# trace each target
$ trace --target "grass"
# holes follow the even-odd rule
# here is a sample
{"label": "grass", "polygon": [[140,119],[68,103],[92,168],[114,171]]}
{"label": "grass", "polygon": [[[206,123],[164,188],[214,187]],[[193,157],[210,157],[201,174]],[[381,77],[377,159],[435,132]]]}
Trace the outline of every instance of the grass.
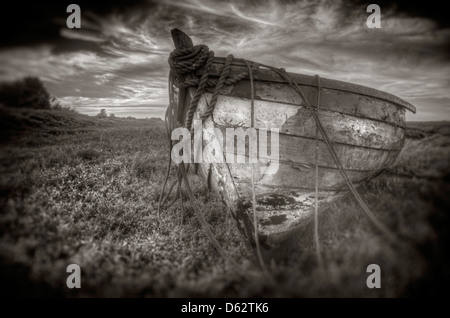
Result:
{"label": "grass", "polygon": [[[223,204],[193,176],[195,195],[203,203],[202,210],[218,240],[242,269],[238,272],[221,258],[204,234],[187,201],[182,225],[180,205],[176,204],[162,213],[163,224],[159,223],[156,210],[168,158],[168,152],[162,120],[99,119],[67,111],[19,110],[12,111],[0,108],[2,127],[2,140],[0,151],[0,273],[2,294],[21,296],[104,297],[395,297],[440,296],[450,280],[450,262],[447,252],[449,241],[449,198],[450,144],[449,123],[415,123],[410,127],[404,149],[393,166],[377,177],[359,187],[361,194],[378,218],[413,249],[391,245],[374,229],[350,195],[320,214],[320,231],[324,268],[319,268],[316,264],[312,225],[306,228],[295,240],[297,247],[288,257],[270,261],[268,265],[274,279],[270,281],[264,277],[253,254],[247,250]],[[73,262],[81,266],[81,289],[68,289],[65,283],[67,276],[66,267]],[[382,273],[382,289],[368,289],[366,267],[373,263],[380,265]]]}

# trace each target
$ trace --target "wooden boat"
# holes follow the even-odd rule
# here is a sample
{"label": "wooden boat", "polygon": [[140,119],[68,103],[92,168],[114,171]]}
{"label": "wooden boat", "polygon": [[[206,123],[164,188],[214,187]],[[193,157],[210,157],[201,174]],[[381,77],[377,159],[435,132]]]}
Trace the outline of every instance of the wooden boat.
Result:
{"label": "wooden boat", "polygon": [[[319,189],[318,204],[323,208],[348,192],[348,188],[320,134],[316,142],[316,122],[302,99],[284,79],[270,69],[255,69],[253,73],[254,83],[254,128],[259,129],[279,128],[279,151],[280,157],[278,171],[273,175],[261,173],[262,163],[257,163],[255,183],[259,237],[262,244],[275,247],[309,222],[314,214],[316,173],[315,168],[316,144],[318,145],[318,185]],[[393,163],[402,148],[405,136],[405,110],[415,112],[415,107],[396,96],[374,89],[354,84],[321,77],[320,104],[317,114],[332,143],[334,150],[353,184],[357,185],[372,177]],[[247,163],[224,163],[210,164],[198,164],[198,173],[215,192],[219,194],[230,208],[241,232],[252,242],[254,238],[252,204],[252,165]],[[203,122],[205,128],[217,127],[223,130],[228,127],[251,127],[251,90],[249,77],[234,84],[225,86],[221,89],[213,114]],[[299,86],[310,103],[315,108],[318,91],[317,78],[308,75],[287,73]],[[179,88],[177,98],[179,123],[184,123],[194,89]],[[177,49],[192,46],[191,40],[179,30],[173,30],[172,35]],[[206,110],[214,89],[209,87],[199,103],[194,118],[198,118]],[[215,57],[209,76],[217,79],[224,66],[225,58]],[[240,60],[232,61],[230,74],[239,74],[247,70],[247,65]],[[204,146],[211,136],[204,136]]]}

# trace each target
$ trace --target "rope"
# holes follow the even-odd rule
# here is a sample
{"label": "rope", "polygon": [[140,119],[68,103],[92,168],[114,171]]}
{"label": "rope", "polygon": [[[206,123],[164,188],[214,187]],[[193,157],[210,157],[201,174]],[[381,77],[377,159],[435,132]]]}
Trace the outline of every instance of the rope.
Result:
{"label": "rope", "polygon": [[[209,50],[206,45],[198,45],[191,48],[175,49],[170,55],[169,60],[169,64],[176,80],[180,87],[186,88],[189,87],[196,87],[196,91],[193,95],[186,117],[185,127],[190,130],[192,125],[192,120],[200,99],[207,87],[214,87],[214,91],[208,109],[200,117],[204,119],[208,118],[214,111],[217,101],[219,92],[223,85],[231,85],[239,81],[248,76],[248,72],[243,72],[234,76],[230,76],[231,63],[234,59],[233,55],[228,55],[220,76],[217,81],[209,78],[209,71],[214,59],[214,52]],[[196,77],[196,72],[201,72],[200,78]]]}
{"label": "rope", "polygon": [[[234,77],[229,77],[225,79],[225,85],[232,85],[247,77],[247,72],[242,72],[242,73],[232,76]],[[179,84],[179,86],[183,88],[194,87],[198,86],[199,82],[199,78],[189,78],[191,79],[187,79]],[[207,83],[207,87],[214,87],[217,83],[218,79],[208,78]]]}
{"label": "rope", "polygon": [[169,93],[169,104],[165,114],[165,126],[169,144],[169,160],[166,175],[163,184],[158,205],[157,212],[158,219],[160,223],[162,222],[161,217],[161,208],[170,194],[174,186],[171,186],[167,194],[163,199],[163,197],[170,173],[172,160],[170,159],[172,147],[171,132],[172,127],[172,123],[174,107],[174,95],[172,82],[173,80],[172,72],[170,72],[168,81]]}
{"label": "rope", "polygon": [[218,81],[216,85],[211,99],[208,107],[206,111],[201,115],[201,119],[203,120],[208,118],[213,112],[215,108],[218,98],[218,94],[221,88],[223,87],[225,80],[229,73],[232,60],[234,59],[233,55],[228,55],[225,62],[220,76]]}
{"label": "rope", "polygon": [[[256,164],[252,163],[252,176],[251,180],[252,186],[252,206],[253,210],[254,228],[254,237],[257,253],[258,259],[261,267],[266,274],[270,274],[266,266],[262,256],[259,238],[258,223],[258,219],[256,211],[256,206],[255,183],[255,165]],[[249,72],[250,81],[251,95],[251,127],[254,128],[254,87],[252,69],[248,61],[244,60]]]}
{"label": "rope", "polygon": [[[318,125],[316,125],[315,138],[315,197],[314,230],[314,234],[316,250],[316,255],[317,261],[320,267],[323,267],[322,256],[321,257],[319,238],[319,231],[318,227],[319,223],[318,199],[319,183],[319,164],[318,166],[319,156],[318,150],[319,142],[318,138],[319,132]],[[320,77],[316,74],[317,80],[317,95],[316,112],[319,113],[320,101],[320,92],[321,88]]]}
{"label": "rope", "polygon": [[185,126],[189,131],[191,128],[193,116],[196,110],[199,101],[206,88],[206,86],[209,74],[209,70],[212,64],[213,60],[214,53],[213,52],[209,54],[208,62],[207,60],[205,67],[205,68],[201,77],[197,88],[192,98],[191,102],[190,107],[187,113],[187,118]]}
{"label": "rope", "polygon": [[[225,250],[220,244],[217,240],[214,235],[211,231],[209,226],[204,217],[203,213],[197,209],[193,208],[194,211],[198,220],[199,220],[204,231],[216,249],[222,256],[225,259],[237,270],[241,272],[242,270],[238,264],[231,258]],[[184,163],[179,163],[179,169],[181,172],[189,198],[190,198],[191,202],[195,202],[195,198],[192,192],[184,165]]]}

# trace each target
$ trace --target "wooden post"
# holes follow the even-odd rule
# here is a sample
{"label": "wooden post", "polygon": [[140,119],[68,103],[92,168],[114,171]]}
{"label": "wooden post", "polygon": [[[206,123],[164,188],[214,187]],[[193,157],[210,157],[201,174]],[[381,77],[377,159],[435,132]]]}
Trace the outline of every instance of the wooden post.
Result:
{"label": "wooden post", "polygon": [[[177,111],[177,120],[183,127],[185,123],[186,113],[190,103],[190,97],[188,93],[188,89],[184,88],[179,88]],[[189,48],[194,46],[191,38],[179,29],[176,28],[171,30],[171,34],[175,48],[178,49]]]}
{"label": "wooden post", "polygon": [[178,49],[193,47],[194,46],[191,38],[179,29],[176,28],[171,30],[171,34],[174,44],[175,48]]}

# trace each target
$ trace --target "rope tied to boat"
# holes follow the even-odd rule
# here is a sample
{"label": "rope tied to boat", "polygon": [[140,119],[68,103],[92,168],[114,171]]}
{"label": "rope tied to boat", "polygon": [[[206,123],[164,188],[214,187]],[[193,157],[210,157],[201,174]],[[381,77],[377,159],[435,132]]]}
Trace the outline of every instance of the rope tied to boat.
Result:
{"label": "rope tied to boat", "polygon": [[[218,100],[219,92],[224,85],[231,85],[247,77],[250,78],[253,94],[253,83],[252,70],[258,64],[254,63],[251,65],[246,60],[247,70],[233,76],[230,75],[231,64],[234,59],[234,55],[228,55],[226,59],[218,80],[209,78],[209,71],[213,61],[214,56],[214,52],[209,50],[206,45],[198,45],[190,48],[176,49],[170,54],[169,63],[171,70],[169,77],[169,96],[170,102],[165,116],[166,122],[166,128],[170,141],[171,148],[172,142],[170,135],[170,130],[175,128],[174,120],[180,107],[174,103],[174,97],[173,84],[176,83],[179,87],[184,88],[195,87],[196,89],[192,97],[185,119],[185,128],[191,130],[192,122],[195,111],[196,112],[199,100],[204,93],[207,87],[214,87],[213,93],[206,110],[199,116],[203,121],[212,115]],[[181,185],[183,180],[191,203],[195,201],[187,175],[189,164],[186,168],[183,162],[177,165],[178,179],[171,185],[167,194],[163,198],[163,194],[170,174],[171,164],[168,167],[158,206],[158,217],[161,222],[160,211],[162,206],[172,190],[176,182],[178,182],[179,196],[182,205],[182,196]],[[194,210],[198,219],[211,242],[222,256],[229,261],[232,266],[240,270],[240,266],[230,257],[217,240],[211,231],[201,211]],[[258,259],[263,270],[266,275],[270,275],[262,258],[259,243],[256,210],[255,192],[253,186],[253,192],[255,237]],[[252,106],[254,98],[252,93]]]}
{"label": "rope tied to boat", "polygon": [[200,99],[202,95],[208,87],[214,87],[214,91],[207,110],[199,117],[206,120],[213,112],[216,105],[220,89],[225,85],[233,85],[249,75],[247,71],[231,76],[230,73],[231,63],[234,59],[233,55],[228,55],[226,59],[220,76],[218,80],[209,78],[210,74],[209,71],[213,62],[214,56],[214,51],[210,51],[206,45],[198,45],[191,48],[176,49],[171,52],[168,61],[176,83],[180,87],[185,88],[192,87],[196,87],[195,93],[193,94],[190,106],[187,112],[185,127],[190,130],[192,125],[193,116],[197,108]]}
{"label": "rope tied to boat", "polygon": [[[319,234],[319,207],[318,205],[319,187],[319,130],[318,125],[316,125],[315,138],[315,194],[314,229],[314,238],[316,249],[316,256],[319,267],[323,269],[323,263],[320,249]],[[318,112],[320,108],[320,97],[321,85],[320,76],[316,74],[317,82],[317,89],[316,110],[314,111]]]}

